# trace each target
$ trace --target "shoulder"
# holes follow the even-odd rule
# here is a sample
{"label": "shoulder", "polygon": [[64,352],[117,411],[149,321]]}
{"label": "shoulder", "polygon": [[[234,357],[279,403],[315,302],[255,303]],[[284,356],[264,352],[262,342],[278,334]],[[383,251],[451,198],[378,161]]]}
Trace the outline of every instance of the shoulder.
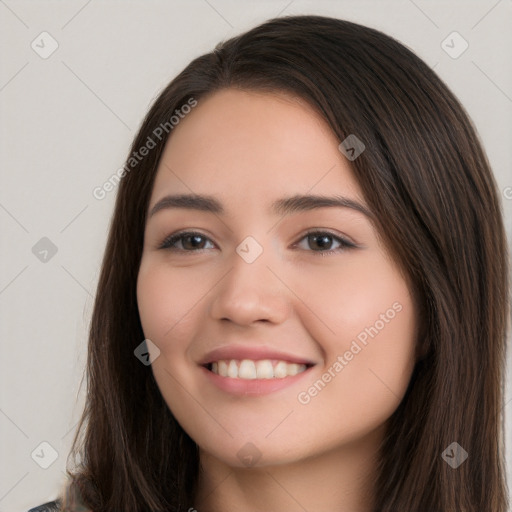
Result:
{"label": "shoulder", "polygon": [[59,500],[54,500],[56,501],[51,501],[40,505],[30,509],[26,512],[59,512],[61,511],[60,502]]}

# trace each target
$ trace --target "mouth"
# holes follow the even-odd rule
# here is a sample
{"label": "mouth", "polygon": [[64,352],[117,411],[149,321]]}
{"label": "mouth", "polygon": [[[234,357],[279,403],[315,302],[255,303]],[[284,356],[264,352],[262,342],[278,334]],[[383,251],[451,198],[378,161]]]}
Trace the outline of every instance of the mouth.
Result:
{"label": "mouth", "polygon": [[198,363],[207,382],[221,391],[232,395],[245,396],[249,395],[258,396],[285,390],[296,385],[310,374],[317,361],[292,352],[286,352],[277,348],[255,344],[250,345],[230,344],[218,347],[207,354]]}
{"label": "mouth", "polygon": [[304,372],[314,365],[309,363],[296,363],[283,360],[273,359],[263,359],[259,360],[245,359],[240,360],[234,359],[222,359],[202,365],[204,368],[216,375],[234,379],[251,380],[260,379],[264,380],[283,379],[297,375]]}

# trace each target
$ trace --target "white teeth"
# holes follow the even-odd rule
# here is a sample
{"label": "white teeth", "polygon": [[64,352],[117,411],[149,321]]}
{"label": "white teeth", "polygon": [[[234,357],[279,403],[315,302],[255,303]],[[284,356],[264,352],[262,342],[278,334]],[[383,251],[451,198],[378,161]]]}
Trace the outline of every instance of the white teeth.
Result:
{"label": "white teeth", "polygon": [[299,373],[299,365],[297,364],[289,364],[287,370],[288,375],[292,375],[291,376],[295,375]]}
{"label": "white teeth", "polygon": [[255,379],[257,375],[256,368],[254,361],[248,360],[242,360],[239,367],[238,372],[238,377],[244,379]]}
{"label": "white teeth", "polygon": [[306,370],[306,364],[288,363],[285,361],[278,361],[274,363],[270,360],[260,360],[256,361],[245,359],[241,361],[235,360],[220,360],[211,364],[211,371],[223,377],[237,378],[250,380],[253,379],[261,379],[284,378],[288,376],[293,376]]}
{"label": "white teeth", "polygon": [[[227,377],[228,375],[228,365],[226,361],[222,360],[220,361],[218,361],[218,373],[220,376]],[[215,374],[214,368],[212,363],[212,372],[214,372]]]}
{"label": "white teeth", "polygon": [[272,364],[270,360],[262,360],[256,362],[256,368],[257,378],[262,379],[269,379],[274,377],[274,370]]}
{"label": "white teeth", "polygon": [[279,361],[274,368],[274,376],[278,378],[283,378],[287,376],[287,363],[283,361]]}
{"label": "white teeth", "polygon": [[229,363],[228,367],[227,376],[233,378],[239,377],[238,376],[238,368],[237,363],[235,360],[231,360]]}

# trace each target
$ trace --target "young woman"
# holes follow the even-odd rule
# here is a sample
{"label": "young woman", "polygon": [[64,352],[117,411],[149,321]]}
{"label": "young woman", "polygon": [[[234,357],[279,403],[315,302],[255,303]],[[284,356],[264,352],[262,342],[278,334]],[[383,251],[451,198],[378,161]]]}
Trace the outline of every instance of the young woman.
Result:
{"label": "young woman", "polygon": [[319,16],[292,16],[272,20],[224,43],[190,63],[157,98],[136,136],[121,179],[98,287],[89,338],[87,403],[73,448],[80,461],[69,473],[71,482],[56,504],[66,510],[119,511],[196,511],[483,512],[507,512],[502,411],[508,301],[508,276],[506,242],[495,181],[470,119],[454,96],[429,67],[404,46],[380,32],[356,24]]}

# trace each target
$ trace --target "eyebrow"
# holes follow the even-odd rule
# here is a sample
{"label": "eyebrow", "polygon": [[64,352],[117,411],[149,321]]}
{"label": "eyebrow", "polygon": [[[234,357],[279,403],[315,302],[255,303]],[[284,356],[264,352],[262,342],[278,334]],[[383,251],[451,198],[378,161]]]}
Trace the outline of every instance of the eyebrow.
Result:
{"label": "eyebrow", "polygon": [[[365,206],[358,202],[343,196],[299,195],[282,198],[275,201],[271,204],[270,211],[276,215],[285,215],[328,207],[335,207],[350,208],[363,214],[370,219],[374,218],[373,213]],[[177,209],[179,208],[202,211],[218,214],[224,214],[225,210],[221,202],[212,196],[193,194],[179,194],[177,195],[167,195],[157,202],[152,208],[149,215],[150,218],[159,211],[166,209]]]}

